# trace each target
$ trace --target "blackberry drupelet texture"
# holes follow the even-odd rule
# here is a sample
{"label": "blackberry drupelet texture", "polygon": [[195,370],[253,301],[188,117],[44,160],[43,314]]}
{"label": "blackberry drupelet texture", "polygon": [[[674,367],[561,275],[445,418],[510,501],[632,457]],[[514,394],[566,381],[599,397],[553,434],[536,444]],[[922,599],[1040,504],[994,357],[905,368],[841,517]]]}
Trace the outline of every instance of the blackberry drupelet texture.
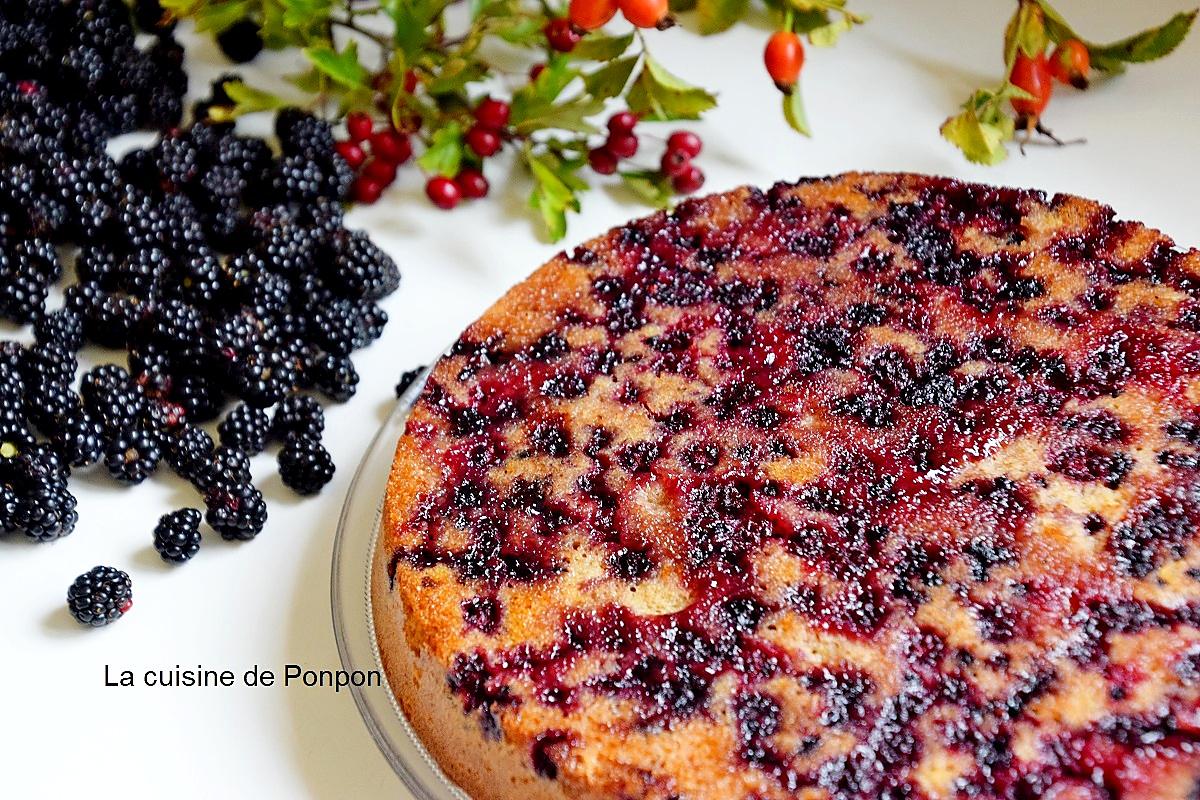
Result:
{"label": "blackberry drupelet texture", "polygon": [[182,563],[191,559],[198,551],[201,544],[201,534],[199,527],[202,517],[201,511],[191,508],[184,508],[172,512],[161,517],[154,530],[154,547],[163,560],[174,563]]}
{"label": "blackberry drupelet texture", "polygon": [[67,602],[70,613],[81,624],[94,627],[100,627],[115,621],[132,608],[132,583],[127,573],[112,567],[98,566],[76,578],[67,591]]}
{"label": "blackberry drupelet texture", "polygon": [[311,436],[300,434],[292,434],[279,452],[278,463],[280,476],[284,484],[299,494],[306,495],[316,494],[332,479],[335,469],[332,457],[318,439]]}

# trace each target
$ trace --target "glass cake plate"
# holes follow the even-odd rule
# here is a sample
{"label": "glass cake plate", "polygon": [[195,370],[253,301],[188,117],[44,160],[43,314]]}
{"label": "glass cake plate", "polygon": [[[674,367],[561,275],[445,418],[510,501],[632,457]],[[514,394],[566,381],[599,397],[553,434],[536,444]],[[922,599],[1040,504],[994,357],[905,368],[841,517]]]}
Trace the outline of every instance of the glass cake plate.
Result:
{"label": "glass cake plate", "polygon": [[[403,431],[408,414],[429,374],[427,369],[405,393],[373,439],[351,482],[339,521],[333,550],[331,592],[334,633],[344,670],[382,670],[375,634],[371,605],[369,572],[379,526],[385,489],[396,443]],[[353,698],[374,740],[407,789],[404,800],[470,800],[444,776],[414,734],[385,680],[382,686],[350,687]]]}

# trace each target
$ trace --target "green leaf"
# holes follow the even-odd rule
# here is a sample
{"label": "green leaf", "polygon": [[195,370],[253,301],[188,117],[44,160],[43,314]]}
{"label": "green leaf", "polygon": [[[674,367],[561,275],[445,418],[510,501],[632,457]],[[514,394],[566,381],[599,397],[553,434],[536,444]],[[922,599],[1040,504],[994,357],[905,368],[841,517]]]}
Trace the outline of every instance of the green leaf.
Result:
{"label": "green leaf", "polygon": [[611,61],[625,53],[634,38],[633,34],[615,37],[593,32],[583,37],[567,56],[572,60]]}
{"label": "green leaf", "polygon": [[670,179],[660,171],[648,170],[640,171],[624,171],[620,173],[622,181],[638,198],[649,205],[660,208],[665,208],[669,206],[674,195],[674,191]]}
{"label": "green leaf", "polygon": [[702,113],[716,106],[716,97],[702,88],[690,85],[672,74],[646,53],[642,69],[628,92],[627,100],[630,110],[646,120],[661,121],[687,119],[698,119]]}
{"label": "green leaf", "polygon": [[517,90],[512,96],[510,123],[517,132],[524,135],[546,128],[555,128],[583,133],[594,133],[598,129],[586,119],[603,110],[603,101],[579,95],[561,103],[558,99],[563,90],[580,74],[566,59],[555,57],[549,61],[536,80]]}
{"label": "green leaf", "polygon": [[1047,0],[1036,0],[1043,13],[1043,20],[1046,31],[1051,41],[1058,43],[1068,39],[1080,39],[1068,22]]}
{"label": "green leaf", "polygon": [[1005,63],[1010,69],[1019,51],[1030,57],[1035,57],[1045,52],[1049,40],[1046,29],[1044,12],[1037,3],[1021,2],[1006,28],[1005,35]]}
{"label": "green leaf", "polygon": [[438,74],[426,83],[426,90],[432,95],[451,94],[464,91],[467,84],[480,80],[487,75],[486,65],[476,60],[469,60],[457,57],[452,57],[445,62]]}
{"label": "green leaf", "polygon": [[277,109],[290,105],[287,101],[271,93],[251,87],[241,81],[227,80],[222,83],[225,91],[233,102],[233,105],[228,107],[216,106],[210,108],[209,115],[210,119],[219,122],[229,121],[245,114]]}
{"label": "green leaf", "polygon": [[669,5],[669,10],[673,13],[677,14],[694,10],[697,4],[697,0],[670,0]]}
{"label": "green leaf", "polygon": [[725,31],[745,15],[749,7],[749,0],[697,0],[696,9],[698,13],[699,28],[700,34],[709,35]]}
{"label": "green leaf", "polygon": [[962,112],[946,120],[941,127],[942,136],[961,150],[967,159],[975,163],[994,165],[1004,160],[1008,154],[1006,144],[1014,136],[1014,122],[1012,116],[1005,111],[1005,103],[1016,97],[1025,97],[1027,93],[1007,82],[998,91],[978,90],[964,103]]}
{"label": "green leaf", "polygon": [[514,122],[513,126],[518,134],[525,135],[544,129],[555,129],[587,134],[598,133],[599,129],[587,119],[604,111],[604,102],[599,99],[580,96],[566,102],[557,104],[550,103],[539,108],[536,113],[526,114],[520,122]]}
{"label": "green leaf", "polygon": [[802,93],[798,83],[787,93],[783,97],[783,114],[790,127],[799,133],[807,137],[811,137],[811,130],[809,126],[802,98]]}
{"label": "green leaf", "polygon": [[[196,29],[200,32],[220,33],[235,23],[249,16],[250,10],[250,3],[246,0],[228,0],[224,2],[218,2],[208,3],[200,7],[195,11]],[[165,5],[168,10],[175,10]]]}
{"label": "green leaf", "polygon": [[305,29],[315,26],[321,26],[328,20],[332,4],[330,0],[285,0],[284,4],[283,22],[286,28]]}
{"label": "green leaf", "polygon": [[451,122],[434,132],[427,148],[417,161],[423,170],[452,178],[458,174],[463,157],[462,127],[456,122]]}
{"label": "green leaf", "polygon": [[1164,57],[1177,48],[1187,36],[1197,15],[1197,9],[1190,12],[1177,14],[1161,26],[1149,29],[1122,40],[1104,45],[1087,43],[1093,68],[1105,71],[1112,71],[1115,65],[1131,63],[1144,63]]}
{"label": "green leaf", "polygon": [[356,42],[350,41],[340,53],[326,45],[304,48],[304,54],[315,67],[335,81],[347,87],[353,88],[367,85],[368,72],[359,61]]}
{"label": "green leaf", "polygon": [[431,26],[449,4],[451,0],[381,0],[380,9],[391,18],[394,25],[393,40],[400,49],[412,63],[431,39]]}
{"label": "green leaf", "polygon": [[854,21],[848,16],[844,15],[825,25],[813,29],[808,32],[808,37],[811,44],[818,47],[830,47],[836,44],[841,35],[852,28]]}
{"label": "green leaf", "polygon": [[534,188],[530,196],[529,205],[540,213],[550,239],[556,241],[564,236],[566,231],[566,212],[571,211],[579,212],[580,206],[577,194],[579,184],[572,173],[574,169],[578,169],[578,162],[565,162],[550,154],[536,155],[526,150],[526,160],[534,179]]}
{"label": "green leaf", "polygon": [[638,55],[622,58],[612,61],[603,67],[583,77],[584,86],[589,94],[594,98],[602,100],[611,98],[620,95],[627,84],[638,61]]}

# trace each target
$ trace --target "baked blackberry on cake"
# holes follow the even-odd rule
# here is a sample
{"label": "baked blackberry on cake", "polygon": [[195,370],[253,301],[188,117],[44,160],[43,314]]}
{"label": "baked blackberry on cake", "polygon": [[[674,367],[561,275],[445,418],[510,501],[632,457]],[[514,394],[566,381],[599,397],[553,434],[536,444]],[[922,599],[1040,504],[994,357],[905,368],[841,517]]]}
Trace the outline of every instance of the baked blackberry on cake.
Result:
{"label": "baked blackberry on cake", "polygon": [[446,774],[476,799],[714,800],[959,798],[1189,800],[1200,786],[1200,360],[1200,256],[1092,201],[913,175],[853,174],[684,201],[675,211],[633,222],[547,263],[474,323],[436,366],[408,420],[390,478],[372,583],[375,625],[387,678],[412,725]]}

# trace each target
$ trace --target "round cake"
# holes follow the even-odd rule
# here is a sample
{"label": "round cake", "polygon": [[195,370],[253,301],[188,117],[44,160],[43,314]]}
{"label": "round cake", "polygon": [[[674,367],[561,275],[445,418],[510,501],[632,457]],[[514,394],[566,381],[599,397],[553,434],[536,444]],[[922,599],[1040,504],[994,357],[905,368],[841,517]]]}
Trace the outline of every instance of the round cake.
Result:
{"label": "round cake", "polygon": [[1200,370],[1200,256],[1092,201],[907,174],[851,174],[699,198],[617,229],[545,264],[477,320],[434,367],[396,448],[373,571],[373,615],[386,677],[414,729],[446,774],[476,800],[844,800],[982,798],[1074,800],[1192,800],[1200,789]]}

